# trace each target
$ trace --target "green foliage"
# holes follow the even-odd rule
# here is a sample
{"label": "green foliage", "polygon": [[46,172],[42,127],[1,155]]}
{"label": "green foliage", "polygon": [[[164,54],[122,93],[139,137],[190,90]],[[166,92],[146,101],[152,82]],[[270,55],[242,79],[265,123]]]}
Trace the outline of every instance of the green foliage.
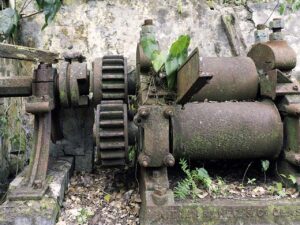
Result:
{"label": "green foliage", "polygon": [[198,192],[197,184],[199,183],[209,190],[212,189],[212,181],[207,171],[203,168],[197,168],[193,170],[189,170],[186,160],[182,159],[181,158],[179,164],[181,165],[181,169],[182,169],[186,176],[186,178],[179,182],[174,191],[175,196],[180,197],[178,198],[184,199],[189,196],[195,197]]}
{"label": "green foliage", "polygon": [[0,35],[1,37],[0,41],[4,41],[3,40],[8,38],[12,38],[16,35],[18,24],[20,17],[17,11],[11,8],[7,8],[1,11],[0,12]]}
{"label": "green foliage", "polygon": [[61,0],[36,0],[39,10],[41,10],[44,12],[45,18],[45,22],[42,28],[43,29],[48,26],[48,25],[54,18],[61,6]]}
{"label": "green foliage", "polygon": [[262,171],[265,172],[269,169],[270,162],[268,161],[270,160],[261,160],[262,167]]}
{"label": "green foliage", "polygon": [[285,0],[279,5],[278,10],[280,14],[281,15],[285,14],[287,8],[289,8],[294,12],[298,11],[300,8],[300,0]]}
{"label": "green foliage", "polygon": [[286,195],[285,189],[283,188],[283,184],[280,182],[275,182],[275,185],[274,186],[270,186],[269,189],[269,191],[273,194],[275,194],[279,196],[280,197],[285,197]]}
{"label": "green foliage", "polygon": [[291,184],[296,184],[297,180],[296,181],[296,177],[291,174],[287,176],[284,174],[279,174],[280,176],[286,179],[291,181],[293,183]]}
{"label": "green foliage", "polygon": [[89,218],[95,214],[91,211],[87,209],[81,208],[83,209],[80,209],[79,213],[76,217],[77,223],[80,224],[85,224],[87,223]]}
{"label": "green foliage", "polygon": [[183,63],[186,59],[188,55],[188,47],[190,43],[190,36],[186,35],[181,35],[171,46],[170,51],[169,49],[169,54],[165,63],[165,68],[167,76],[168,87],[171,89],[175,87],[176,83],[177,75],[177,70]]}
{"label": "green foliage", "polygon": [[171,46],[168,54],[164,51],[160,51],[158,44],[154,37],[145,37],[141,39],[141,45],[146,56],[151,60],[153,67],[154,71],[158,73],[160,71],[164,68],[167,76],[167,80],[168,86],[171,90],[175,87],[177,75],[177,70],[186,59],[188,54],[188,47],[190,43],[190,35],[181,35]]}
{"label": "green foliage", "polygon": [[249,185],[255,184],[256,180],[256,178],[249,179],[249,177],[247,183],[247,184],[251,184]]}
{"label": "green foliage", "polygon": [[289,180],[294,184],[296,184],[297,181],[295,176],[294,176],[290,174],[288,177]]}
{"label": "green foliage", "polygon": [[[11,38],[15,38],[19,23],[20,19],[24,17],[28,17],[36,14],[38,13],[34,13],[30,15],[25,15],[21,14],[24,9],[24,7],[22,7],[20,11],[21,12],[18,12],[14,9],[10,8],[6,8],[6,9],[0,11],[0,41],[3,41],[4,39]],[[57,13],[61,6],[61,0],[36,0],[39,12],[43,12],[45,16],[45,22],[42,28],[43,29],[48,26],[48,25],[55,17]],[[25,0],[24,5],[28,2],[26,1]]]}

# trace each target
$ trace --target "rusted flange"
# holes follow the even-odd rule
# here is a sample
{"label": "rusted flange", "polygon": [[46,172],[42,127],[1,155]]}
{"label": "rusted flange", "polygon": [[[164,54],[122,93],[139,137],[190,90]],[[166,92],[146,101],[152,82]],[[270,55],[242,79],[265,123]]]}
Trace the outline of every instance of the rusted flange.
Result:
{"label": "rusted flange", "polygon": [[72,63],[68,62],[64,62],[59,65],[59,69],[58,88],[60,102],[61,106],[67,108],[72,106],[75,107],[87,106],[89,102],[88,98],[89,92],[89,72],[87,69],[87,63],[85,62],[73,61]]}

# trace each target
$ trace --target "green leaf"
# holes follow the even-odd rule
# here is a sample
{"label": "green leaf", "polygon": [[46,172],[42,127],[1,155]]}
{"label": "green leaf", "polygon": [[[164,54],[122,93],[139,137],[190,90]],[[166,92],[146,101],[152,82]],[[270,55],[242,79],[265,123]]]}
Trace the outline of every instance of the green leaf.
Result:
{"label": "green leaf", "polygon": [[286,4],[285,3],[281,3],[278,10],[281,16],[282,15],[285,13],[286,8]]}
{"label": "green leaf", "polygon": [[169,89],[171,89],[175,87],[176,83],[177,76],[176,75],[177,68],[179,67],[177,58],[171,58],[169,56],[165,64],[165,68],[167,76],[167,81]]}
{"label": "green leaf", "polygon": [[266,172],[269,168],[270,163],[269,160],[261,160],[262,168],[263,172]]}
{"label": "green leaf", "polygon": [[45,1],[43,0],[36,0],[36,2],[40,11],[42,8],[43,10],[44,6]]}
{"label": "green leaf", "polygon": [[44,10],[45,18],[45,23],[42,28],[42,30],[46,28],[45,27],[49,26],[48,25],[55,17],[57,13],[61,6],[61,1],[59,0],[44,0],[44,2],[42,6],[43,12]]}
{"label": "green leaf", "polygon": [[167,58],[167,53],[165,52],[154,51],[152,55],[153,61],[152,59],[152,64],[155,71],[158,72],[162,67],[165,63]]}
{"label": "green leaf", "polygon": [[171,46],[169,53],[170,56],[173,57],[178,57],[183,54],[187,54],[187,50],[190,43],[190,36],[188,35],[181,35]]}
{"label": "green leaf", "polygon": [[111,196],[110,194],[106,194],[104,197],[104,199],[108,204],[110,202]]}
{"label": "green leaf", "polygon": [[159,47],[157,42],[154,37],[145,37],[141,39],[141,45],[143,49],[144,53],[149,59],[153,60],[153,56],[151,56],[155,53],[153,52],[159,51]]}
{"label": "green leaf", "polygon": [[171,89],[175,88],[176,84],[177,76],[177,71],[178,69],[186,59],[188,54],[187,50],[190,43],[190,39],[189,35],[181,35],[171,46],[167,60],[165,64],[165,66],[167,77],[168,88]]}
{"label": "green leaf", "polygon": [[299,10],[300,8],[300,0],[296,0],[292,5],[292,11],[294,12]]}
{"label": "green leaf", "polygon": [[295,176],[291,175],[289,175],[288,179],[291,180],[292,183],[295,184],[296,184],[297,181]]}
{"label": "green leaf", "polygon": [[17,30],[18,25],[19,21],[19,16],[16,10],[15,10],[11,8],[7,8],[1,11],[0,12],[0,35],[2,35],[6,38],[13,36]]}

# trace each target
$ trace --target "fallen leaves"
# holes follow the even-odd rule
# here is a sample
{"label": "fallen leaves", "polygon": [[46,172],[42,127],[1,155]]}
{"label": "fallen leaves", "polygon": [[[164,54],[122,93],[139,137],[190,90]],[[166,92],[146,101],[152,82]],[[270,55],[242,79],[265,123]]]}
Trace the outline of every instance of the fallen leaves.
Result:
{"label": "fallen leaves", "polygon": [[97,168],[96,174],[79,173],[74,175],[71,179],[69,188],[67,192],[60,217],[57,225],[75,224],[90,225],[109,225],[113,224],[126,225],[124,224],[134,225],[139,224],[139,218],[138,218],[141,200],[137,190],[136,184],[133,176],[131,174],[131,180],[126,175],[124,170],[116,169],[105,169]]}

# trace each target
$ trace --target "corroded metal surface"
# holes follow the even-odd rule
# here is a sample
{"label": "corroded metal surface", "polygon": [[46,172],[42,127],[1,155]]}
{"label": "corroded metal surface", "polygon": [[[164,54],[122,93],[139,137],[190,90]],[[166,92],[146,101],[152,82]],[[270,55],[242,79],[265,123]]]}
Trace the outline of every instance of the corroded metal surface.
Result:
{"label": "corroded metal surface", "polygon": [[93,70],[94,75],[93,76],[94,82],[92,87],[93,91],[94,104],[99,104],[101,100],[122,100],[127,103],[128,95],[127,66],[127,60],[123,56],[115,55],[110,56],[105,56],[101,59],[96,59],[93,64]]}
{"label": "corroded metal surface", "polygon": [[282,148],[283,140],[283,127],[279,113],[275,106],[272,102],[227,102],[225,103],[194,103],[186,104],[184,109],[178,107],[172,120],[173,134],[173,153],[176,158],[186,157],[192,159],[215,159],[262,158],[274,158],[278,156]]}
{"label": "corroded metal surface", "polygon": [[52,66],[48,64],[40,64],[34,73],[32,88],[33,95],[25,105],[26,111],[34,114],[34,142],[30,160],[29,169],[27,175],[26,181],[16,189],[9,193],[8,198],[11,200],[38,199],[42,198],[48,187],[46,178],[48,166],[49,152],[51,133],[51,111],[54,107],[53,99],[54,97],[54,81],[56,77],[56,70],[52,68]]}
{"label": "corroded metal surface", "polygon": [[247,57],[229,57],[225,58],[211,57],[204,57],[200,59],[200,70],[204,73],[208,73],[213,75],[213,77],[208,84],[204,86],[201,90],[192,97],[191,101],[203,101],[206,99],[210,101],[217,101],[240,100],[247,100],[256,99],[258,92],[258,76],[255,65],[251,59]]}
{"label": "corroded metal surface", "polygon": [[77,107],[87,106],[89,103],[88,94],[89,96],[89,87],[90,83],[89,79],[89,72],[87,69],[87,62],[71,61],[73,62],[64,62],[60,63],[58,69],[59,75],[58,79],[57,86],[59,96],[60,106],[67,108],[72,106]]}
{"label": "corroded metal surface", "polygon": [[168,107],[163,107],[154,105],[152,106],[148,105],[139,107],[138,112],[134,119],[135,123],[139,128],[140,153],[138,159],[141,166],[148,167],[173,166],[175,162],[173,157],[173,165],[169,165],[168,161],[164,160],[170,155],[169,142],[169,118],[170,117],[166,116],[165,110],[168,110]]}
{"label": "corroded metal surface", "polygon": [[95,123],[94,134],[96,141],[96,145],[98,152],[98,159],[102,165],[107,166],[114,166],[125,165],[128,160],[128,130],[127,109],[127,105],[120,101],[101,101],[101,104],[97,105],[97,109],[95,115]]}
{"label": "corroded metal surface", "polygon": [[24,96],[30,96],[32,93],[32,77],[26,76],[19,76],[15,77],[1,77],[0,80],[0,97],[5,97]]}
{"label": "corroded metal surface", "polygon": [[196,48],[190,55],[186,62],[182,65],[177,74],[177,101],[176,99],[177,104],[184,104],[188,102],[192,97],[195,93],[199,92],[199,90],[205,86],[213,76],[213,74],[206,73],[201,71],[200,69],[200,65],[199,54],[198,48]]}
{"label": "corroded metal surface", "polygon": [[282,40],[278,40],[280,41],[270,41],[268,42],[255,44],[251,49],[248,54],[248,57],[252,58],[255,63],[258,70],[268,71],[270,70],[277,69],[281,70],[286,71],[292,70],[296,65],[297,58],[296,55],[295,51],[288,45],[286,41]]}

